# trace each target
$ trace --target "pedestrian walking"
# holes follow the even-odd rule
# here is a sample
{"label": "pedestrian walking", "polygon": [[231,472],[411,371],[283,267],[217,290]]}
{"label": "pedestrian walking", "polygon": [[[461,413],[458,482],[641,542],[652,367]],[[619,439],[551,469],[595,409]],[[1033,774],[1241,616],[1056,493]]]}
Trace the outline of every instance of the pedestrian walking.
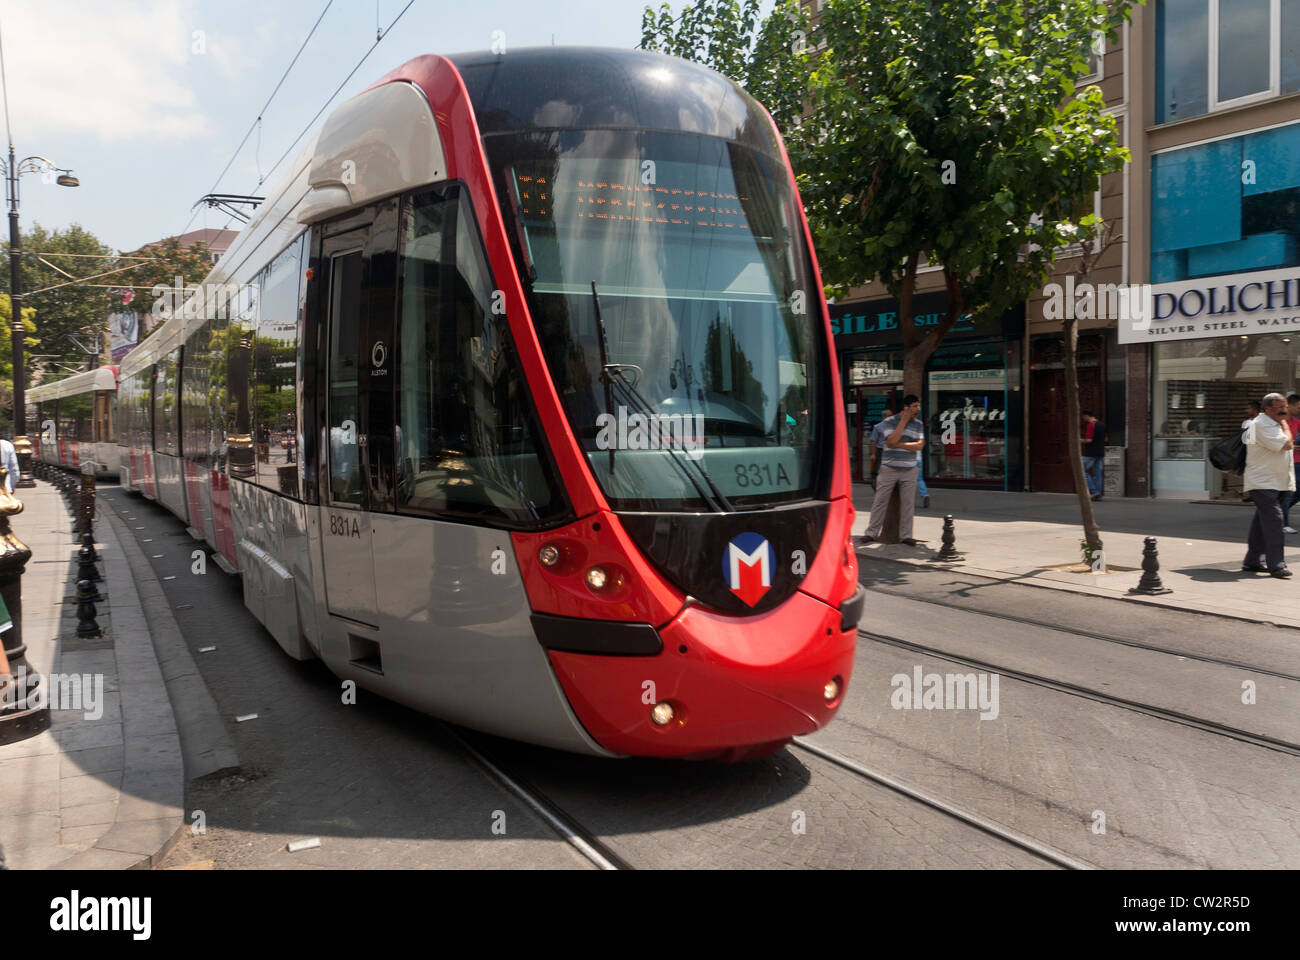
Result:
{"label": "pedestrian walking", "polygon": [[[1286,500],[1284,507],[1284,533],[1293,534],[1298,531],[1290,525],[1289,514],[1291,509],[1300,498],[1300,445],[1292,450],[1293,458],[1293,466],[1297,483],[1297,491],[1292,493]],[[1287,423],[1293,442],[1300,438],[1300,394],[1292,393],[1287,398],[1288,416]]]}
{"label": "pedestrian walking", "polygon": [[1256,511],[1249,533],[1247,554],[1242,569],[1249,572],[1269,572],[1272,576],[1285,579],[1293,576],[1284,561],[1283,500],[1296,491],[1296,475],[1294,467],[1294,439],[1287,424],[1287,398],[1279,393],[1270,393],[1262,400],[1262,413],[1248,424],[1243,440],[1248,451],[1242,489],[1251,492]]}
{"label": "pedestrian walking", "polygon": [[8,471],[6,481],[8,491],[12,493],[20,477],[20,468],[13,443],[8,439],[0,438],[0,465]]}
{"label": "pedestrian walking", "polygon": [[917,476],[919,472],[918,454],[925,446],[925,431],[920,417],[921,411],[918,397],[909,394],[904,398],[901,412],[885,420],[878,426],[885,434],[885,442],[880,454],[881,464],[870,514],[870,519],[864,542],[874,542],[879,536],[893,491],[897,486],[900,496],[899,534],[901,542],[914,546],[913,529]]}
{"label": "pedestrian walking", "polygon": [[1103,500],[1104,486],[1104,466],[1105,446],[1108,436],[1106,425],[1088,410],[1084,410],[1081,414],[1083,429],[1082,446],[1082,457],[1087,487],[1093,501]]}

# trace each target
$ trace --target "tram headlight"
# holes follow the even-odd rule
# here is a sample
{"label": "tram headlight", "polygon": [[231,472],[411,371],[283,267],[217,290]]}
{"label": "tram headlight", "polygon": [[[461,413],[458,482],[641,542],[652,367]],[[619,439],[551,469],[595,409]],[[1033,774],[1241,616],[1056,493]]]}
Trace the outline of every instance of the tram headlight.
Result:
{"label": "tram headlight", "polygon": [[653,706],[651,713],[651,718],[653,723],[658,726],[665,726],[673,722],[675,715],[675,711],[672,705],[669,701],[660,701]]}
{"label": "tram headlight", "polygon": [[555,566],[559,561],[561,557],[559,549],[553,544],[546,544],[540,548],[538,555],[539,562],[545,567],[550,568]]}
{"label": "tram headlight", "polygon": [[828,681],[824,684],[823,694],[824,698],[827,703],[832,703],[839,697],[841,690],[840,678],[836,677]]}
{"label": "tram headlight", "polygon": [[589,587],[594,590],[599,591],[604,589],[607,583],[607,575],[605,570],[599,566],[594,566],[589,569],[586,574],[586,581]]}

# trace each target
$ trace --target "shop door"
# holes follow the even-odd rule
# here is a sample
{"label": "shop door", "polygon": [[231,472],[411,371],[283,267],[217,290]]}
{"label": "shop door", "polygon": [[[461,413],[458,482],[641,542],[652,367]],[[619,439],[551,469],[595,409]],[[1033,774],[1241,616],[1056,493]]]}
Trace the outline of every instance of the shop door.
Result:
{"label": "shop door", "polygon": [[[1044,369],[1031,372],[1031,437],[1030,441],[1031,483],[1033,491],[1071,493],[1075,492],[1069,453],[1069,429],[1081,434],[1081,425],[1068,423],[1064,369]],[[1101,419],[1106,420],[1104,405],[1105,394],[1101,367],[1079,368],[1080,409],[1090,409]]]}

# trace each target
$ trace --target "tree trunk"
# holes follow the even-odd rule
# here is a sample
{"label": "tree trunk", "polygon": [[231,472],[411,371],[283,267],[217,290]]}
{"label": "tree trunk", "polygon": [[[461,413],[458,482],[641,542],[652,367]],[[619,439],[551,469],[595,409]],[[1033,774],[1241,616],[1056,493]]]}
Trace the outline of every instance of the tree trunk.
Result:
{"label": "tree trunk", "polygon": [[919,254],[915,252],[908,257],[905,265],[903,279],[899,295],[899,319],[904,351],[904,394],[915,394],[920,397],[921,384],[924,367],[928,354],[921,358],[918,367],[913,357],[920,339],[917,335],[912,309],[917,269],[919,262]]}
{"label": "tree trunk", "polygon": [[921,398],[926,364],[964,311],[964,298],[956,278],[945,268],[944,274],[948,295],[948,309],[945,316],[931,333],[923,339],[917,337],[911,309],[911,291],[914,287],[915,275],[915,260],[909,260],[909,271],[905,276],[903,291],[907,293],[906,303],[900,295],[900,319],[904,324],[904,392]]}
{"label": "tree trunk", "polygon": [[1094,554],[1102,549],[1102,542],[1086,483],[1082,459],[1082,433],[1077,366],[1077,319],[1068,316],[1064,321],[1064,352],[1068,442],[1075,490],[1079,500],[1085,536],[1088,545]]}

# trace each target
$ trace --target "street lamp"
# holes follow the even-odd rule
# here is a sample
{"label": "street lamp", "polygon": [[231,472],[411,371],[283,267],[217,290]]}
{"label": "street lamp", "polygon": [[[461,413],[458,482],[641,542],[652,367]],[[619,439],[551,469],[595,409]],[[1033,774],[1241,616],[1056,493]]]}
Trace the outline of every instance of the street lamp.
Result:
{"label": "street lamp", "polygon": [[0,159],[0,170],[4,175],[6,186],[6,197],[9,208],[12,329],[14,446],[18,459],[21,475],[14,485],[18,487],[31,487],[35,485],[31,477],[32,444],[25,434],[26,423],[25,410],[24,330],[22,322],[21,265],[21,242],[19,226],[19,181],[22,173],[39,172],[47,175],[54,172],[59,174],[54,182],[61,186],[78,187],[80,182],[68,169],[58,168],[47,158],[35,156],[16,162],[12,140],[9,145],[8,163]]}

